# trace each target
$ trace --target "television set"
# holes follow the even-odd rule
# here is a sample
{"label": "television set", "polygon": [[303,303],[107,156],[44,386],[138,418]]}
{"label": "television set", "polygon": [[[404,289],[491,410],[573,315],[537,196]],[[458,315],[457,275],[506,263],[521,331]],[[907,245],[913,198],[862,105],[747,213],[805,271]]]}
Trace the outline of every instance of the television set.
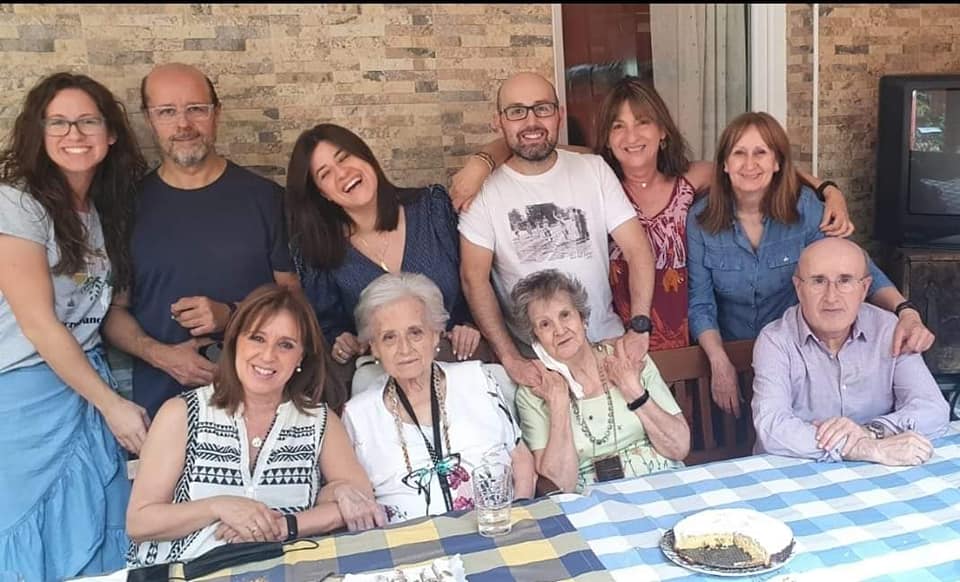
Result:
{"label": "television set", "polygon": [[878,98],[878,140],[875,198],[875,239],[903,247],[941,247],[960,248],[960,73],[953,74],[894,75],[881,77]]}

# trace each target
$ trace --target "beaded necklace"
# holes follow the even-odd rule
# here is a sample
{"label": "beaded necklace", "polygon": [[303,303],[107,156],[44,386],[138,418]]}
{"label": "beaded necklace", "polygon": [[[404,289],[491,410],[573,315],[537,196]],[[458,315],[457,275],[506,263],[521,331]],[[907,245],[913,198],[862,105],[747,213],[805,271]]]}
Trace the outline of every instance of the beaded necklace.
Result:
{"label": "beaded necklace", "polygon": [[[391,377],[388,383],[388,393],[394,418],[396,431],[400,442],[406,468],[410,474],[413,470],[406,441],[403,434],[401,417],[400,413],[401,405],[399,399],[397,381]],[[450,444],[448,419],[445,406],[445,390],[440,389],[440,375],[439,367],[435,362],[431,371],[432,381],[432,390],[439,404],[440,418],[445,448],[448,452],[452,450]],[[431,447],[427,447],[434,463],[440,460],[436,456],[436,451]],[[432,422],[437,422],[437,419],[432,419]]]}
{"label": "beaded necklace", "polygon": [[578,423],[582,432],[594,446],[599,446],[604,444],[609,439],[614,428],[615,422],[613,403],[612,396],[610,392],[610,386],[603,366],[595,357],[601,382],[601,386],[605,394],[606,398],[608,412],[606,429],[602,437],[596,438],[583,418],[580,409],[578,401],[575,397],[571,397],[571,404],[574,416]]}

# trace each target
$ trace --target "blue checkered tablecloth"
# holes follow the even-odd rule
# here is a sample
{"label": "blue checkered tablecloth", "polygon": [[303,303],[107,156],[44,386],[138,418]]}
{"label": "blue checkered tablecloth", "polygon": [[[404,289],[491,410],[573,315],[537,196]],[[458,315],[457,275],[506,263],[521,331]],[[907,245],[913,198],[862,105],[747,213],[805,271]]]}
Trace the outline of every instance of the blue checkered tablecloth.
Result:
{"label": "blue checkered tablecloth", "polygon": [[782,520],[793,530],[796,541],[794,557],[777,572],[747,578],[752,580],[829,582],[836,581],[960,581],[960,434],[955,433],[960,424],[955,422],[950,435],[934,441],[935,453],[929,462],[917,467],[891,467],[859,462],[825,463],[768,455],[748,457],[600,485],[589,490],[586,496],[566,495],[554,497],[570,520],[615,579],[634,582],[650,580],[720,580],[679,567],[665,557],[659,547],[660,537],[683,517],[707,508],[749,507]]}

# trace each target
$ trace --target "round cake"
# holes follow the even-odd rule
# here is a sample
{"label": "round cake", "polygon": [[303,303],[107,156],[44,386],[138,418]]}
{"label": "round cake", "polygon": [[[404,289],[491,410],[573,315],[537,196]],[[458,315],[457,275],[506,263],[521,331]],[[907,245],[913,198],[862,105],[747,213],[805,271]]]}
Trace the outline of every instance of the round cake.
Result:
{"label": "round cake", "polygon": [[751,509],[731,508],[729,509],[705,510],[681,519],[674,528],[674,550],[680,555],[697,563],[729,568],[741,568],[755,566],[769,566],[773,562],[780,562],[788,557],[794,543],[793,534],[789,527],[781,521]]}

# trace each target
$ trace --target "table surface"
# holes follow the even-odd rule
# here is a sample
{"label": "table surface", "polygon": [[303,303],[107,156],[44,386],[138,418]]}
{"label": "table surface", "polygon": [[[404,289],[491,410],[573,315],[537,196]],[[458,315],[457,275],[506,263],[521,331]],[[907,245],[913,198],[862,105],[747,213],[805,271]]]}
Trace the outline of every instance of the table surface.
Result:
{"label": "table surface", "polygon": [[[511,511],[512,531],[495,539],[478,535],[475,512],[461,512],[410,521],[390,527],[358,533],[327,536],[286,545],[283,557],[220,571],[198,579],[207,582],[283,582],[325,580],[340,580],[340,575],[427,564],[437,558],[460,554],[469,582],[499,582],[505,580],[546,581],[609,582],[611,576],[562,512],[559,506],[549,498],[515,504]],[[178,575],[179,565],[171,569],[171,576]]]}
{"label": "table surface", "polygon": [[797,542],[792,560],[775,572],[741,579],[781,581],[807,581],[860,580],[925,582],[935,580],[960,581],[960,422],[954,422],[950,435],[934,441],[935,451],[930,461],[918,467],[890,467],[860,462],[824,463],[767,455],[740,458],[596,486],[584,496],[565,495],[553,497],[614,578],[618,580],[720,580],[676,565],[665,557],[659,547],[660,536],[685,516],[707,508],[739,507],[752,508],[782,520],[792,528]]}
{"label": "table surface", "polygon": [[[475,512],[461,512],[421,519],[361,533],[345,533],[287,544],[284,557],[222,570],[200,579],[209,582],[337,580],[339,575],[426,564],[439,557],[459,554],[470,582],[512,580],[530,581],[683,580],[721,580],[674,565],[659,549],[660,536],[687,515],[707,508],[750,507],[782,520],[792,528],[796,541],[793,558],[776,572],[737,579],[778,582],[853,580],[926,582],[960,581],[960,421],[952,423],[950,435],[936,440],[932,460],[918,467],[888,467],[867,463],[824,463],[767,455],[752,456],[598,485],[581,495],[560,495],[513,506],[511,534],[492,539],[477,535]],[[174,565],[170,576],[181,575],[180,566]]]}

